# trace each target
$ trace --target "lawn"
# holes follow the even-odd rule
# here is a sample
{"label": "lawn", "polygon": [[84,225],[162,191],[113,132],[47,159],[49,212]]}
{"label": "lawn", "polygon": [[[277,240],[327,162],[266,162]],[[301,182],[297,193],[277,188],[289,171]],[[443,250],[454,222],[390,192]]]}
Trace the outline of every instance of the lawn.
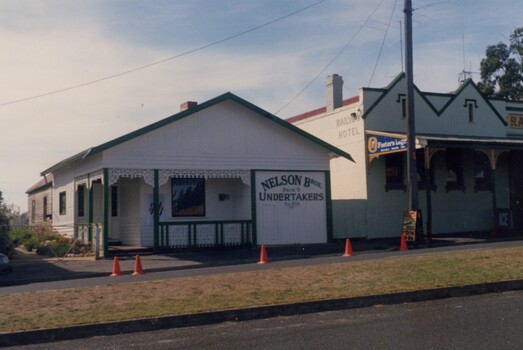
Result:
{"label": "lawn", "polygon": [[442,253],[419,256],[405,256],[379,260],[355,262],[349,258],[343,263],[307,267],[272,269],[250,272],[213,275],[72,289],[13,294],[0,297],[0,332],[6,332],[134,319],[277,304],[398,292],[508,280],[523,279],[523,247],[499,249],[479,249],[470,251]]}

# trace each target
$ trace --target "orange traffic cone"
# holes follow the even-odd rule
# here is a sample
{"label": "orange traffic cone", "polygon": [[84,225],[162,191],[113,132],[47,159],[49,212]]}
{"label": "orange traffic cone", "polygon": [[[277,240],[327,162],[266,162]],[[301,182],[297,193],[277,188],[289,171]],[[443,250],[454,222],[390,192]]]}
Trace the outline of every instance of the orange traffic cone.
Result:
{"label": "orange traffic cone", "polygon": [[118,257],[115,256],[114,258],[113,265],[112,274],[110,276],[112,277],[121,275],[121,272],[119,264]]}
{"label": "orange traffic cone", "polygon": [[267,255],[265,246],[263,245],[262,244],[260,256],[260,262],[259,260],[258,264],[267,264],[269,263]]}
{"label": "orange traffic cone", "polygon": [[136,255],[136,257],[134,271],[132,275],[143,275],[144,273],[143,269],[142,268],[141,261],[139,255]]}
{"label": "orange traffic cone", "polygon": [[406,237],[402,234],[401,236],[400,251],[407,251],[408,249],[407,244],[405,238]]}
{"label": "orange traffic cone", "polygon": [[345,247],[345,252],[343,256],[346,257],[352,256],[352,247],[350,241],[347,237]]}

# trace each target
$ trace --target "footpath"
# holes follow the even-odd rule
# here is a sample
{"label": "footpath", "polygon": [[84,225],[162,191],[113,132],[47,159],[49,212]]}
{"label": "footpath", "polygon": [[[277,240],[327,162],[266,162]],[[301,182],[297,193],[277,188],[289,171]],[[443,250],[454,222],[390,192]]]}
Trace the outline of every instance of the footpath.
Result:
{"label": "footpath", "polygon": [[[47,259],[30,254],[19,253],[13,261],[13,274],[0,277],[0,294],[7,294],[40,290],[57,289],[182,277],[186,276],[249,271],[264,268],[278,268],[325,264],[351,260],[369,260],[401,255],[421,255],[456,250],[480,249],[490,246],[497,248],[523,245],[523,237],[519,236],[494,239],[488,236],[476,237],[464,236],[440,237],[430,246],[409,247],[408,251],[400,252],[398,239],[382,240],[352,240],[353,256],[343,258],[344,242],[316,245],[273,247],[266,248],[271,265],[256,265],[260,257],[260,248],[217,250],[207,250],[159,255],[145,255],[140,257],[145,274],[140,276],[131,276],[135,262],[134,257],[119,257],[122,276],[109,277],[113,268],[113,260]],[[369,306],[380,304],[400,303],[523,289],[523,280],[493,283],[361,297],[298,303],[290,305],[277,305],[185,315],[77,326],[10,333],[0,333],[0,346],[11,346],[104,335],[153,330],[165,328],[193,326],[230,321],[240,321],[254,319]]]}

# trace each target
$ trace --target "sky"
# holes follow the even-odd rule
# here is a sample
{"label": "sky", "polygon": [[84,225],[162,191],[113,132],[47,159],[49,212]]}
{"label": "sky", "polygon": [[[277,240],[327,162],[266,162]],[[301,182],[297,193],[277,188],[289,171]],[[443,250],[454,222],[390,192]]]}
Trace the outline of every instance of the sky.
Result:
{"label": "sky", "polygon": [[[229,91],[284,119],[325,105],[325,78],[332,73],[340,74],[344,81],[344,98],[356,95],[361,87],[384,87],[402,71],[403,0],[140,0],[0,0],[0,76],[2,88],[0,96],[0,189],[6,202],[27,210],[26,190],[40,179],[40,172],[68,157],[179,112],[179,105],[187,100],[203,102]],[[506,41],[515,28],[523,26],[523,2],[516,0],[493,1],[489,0],[412,0],[413,13],[414,82],[422,91],[447,92],[458,88],[458,72],[471,70],[474,81],[479,81],[479,65],[488,45]]]}

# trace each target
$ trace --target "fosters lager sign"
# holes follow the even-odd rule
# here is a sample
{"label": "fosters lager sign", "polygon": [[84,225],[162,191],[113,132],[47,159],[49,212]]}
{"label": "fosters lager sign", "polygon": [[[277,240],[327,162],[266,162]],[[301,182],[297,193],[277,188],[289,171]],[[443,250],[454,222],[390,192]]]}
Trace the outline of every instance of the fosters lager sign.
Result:
{"label": "fosters lager sign", "polygon": [[405,135],[398,135],[378,132],[370,131],[366,131],[367,147],[367,151],[370,158],[376,157],[381,155],[398,152],[405,151],[407,150],[407,140]]}
{"label": "fosters lager sign", "polygon": [[256,185],[257,201],[261,204],[267,204],[271,203],[275,205],[284,206],[292,209],[303,205],[310,202],[321,202],[325,201],[325,177],[324,173],[307,172],[257,172],[256,181]]}

